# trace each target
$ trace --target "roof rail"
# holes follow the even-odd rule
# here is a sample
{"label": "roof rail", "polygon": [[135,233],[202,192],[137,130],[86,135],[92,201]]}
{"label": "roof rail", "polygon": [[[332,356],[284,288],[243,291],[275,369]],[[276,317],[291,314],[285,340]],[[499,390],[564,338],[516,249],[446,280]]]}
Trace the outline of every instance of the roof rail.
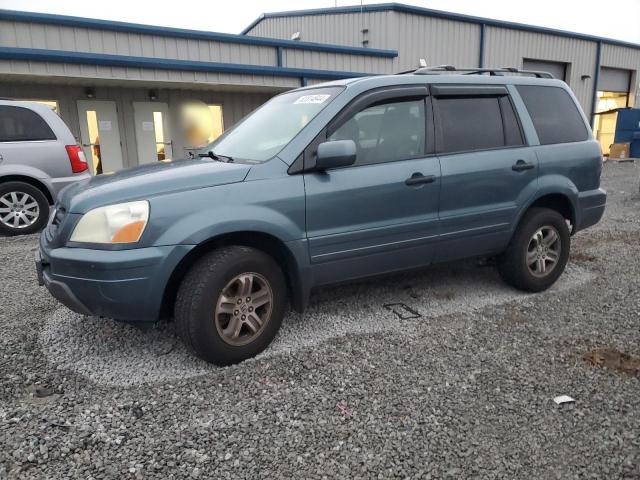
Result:
{"label": "roof rail", "polygon": [[489,68],[458,68],[452,65],[439,65],[441,66],[428,67],[424,67],[411,71],[401,73],[409,73],[425,75],[429,75],[438,74],[444,72],[460,72],[465,75],[480,74],[488,74],[491,76],[501,76],[505,73],[529,75],[533,75],[537,78],[554,78],[551,73],[542,71],[523,70],[513,67]]}

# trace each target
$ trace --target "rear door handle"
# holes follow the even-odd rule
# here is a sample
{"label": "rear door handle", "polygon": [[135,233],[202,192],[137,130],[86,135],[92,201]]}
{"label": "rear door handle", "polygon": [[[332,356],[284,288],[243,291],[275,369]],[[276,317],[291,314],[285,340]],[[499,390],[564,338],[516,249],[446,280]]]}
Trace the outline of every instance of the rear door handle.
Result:
{"label": "rear door handle", "polygon": [[422,184],[433,183],[436,177],[433,175],[424,176],[421,172],[416,172],[409,178],[405,180],[405,185],[409,186],[413,186]]}
{"label": "rear door handle", "polygon": [[535,168],[535,165],[532,163],[528,163],[522,160],[518,160],[513,166],[512,164],[512,170],[518,172],[528,170]]}

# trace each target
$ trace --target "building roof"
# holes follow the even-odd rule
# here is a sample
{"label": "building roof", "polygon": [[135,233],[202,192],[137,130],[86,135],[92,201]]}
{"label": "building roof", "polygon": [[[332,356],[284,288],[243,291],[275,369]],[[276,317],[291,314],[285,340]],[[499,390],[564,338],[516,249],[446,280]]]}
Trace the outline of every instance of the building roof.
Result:
{"label": "building roof", "polygon": [[84,29],[92,29],[117,33],[148,35],[158,37],[208,41],[243,45],[249,47],[267,47],[273,49],[273,64],[248,64],[238,61],[219,61],[185,60],[180,58],[163,56],[156,57],[125,54],[119,54],[115,51],[99,53],[90,51],[62,50],[46,47],[26,47],[19,43],[5,46],[0,37],[0,60],[47,62],[62,64],[93,65],[116,67],[215,73],[261,75],[299,78],[303,85],[309,79],[325,79],[348,78],[362,76],[368,73],[362,72],[296,67],[286,67],[283,63],[283,52],[289,50],[303,50],[340,55],[357,56],[390,60],[398,56],[398,52],[394,50],[380,49],[297,41],[167,27],[79,17],[0,9],[0,21],[44,25],[51,25]]}
{"label": "building roof", "polygon": [[383,12],[392,11],[422,16],[452,20],[456,21],[538,33],[604,43],[620,46],[640,49],[639,44],[603,37],[544,27],[467,15],[425,8],[399,3],[384,3],[369,5],[311,9],[265,13],[261,15],[242,31],[240,35],[245,35],[262,21],[271,18],[294,17],[336,14]]}
{"label": "building roof", "polygon": [[39,13],[23,11],[4,10],[0,9],[0,20],[61,25],[75,27],[92,28],[117,32],[123,32],[201,40],[219,41],[232,43],[267,46],[303,50],[310,50],[327,52],[393,58],[398,56],[397,51],[359,47],[287,40],[239,35],[233,34],[148,25],[107,20],[61,15]]}

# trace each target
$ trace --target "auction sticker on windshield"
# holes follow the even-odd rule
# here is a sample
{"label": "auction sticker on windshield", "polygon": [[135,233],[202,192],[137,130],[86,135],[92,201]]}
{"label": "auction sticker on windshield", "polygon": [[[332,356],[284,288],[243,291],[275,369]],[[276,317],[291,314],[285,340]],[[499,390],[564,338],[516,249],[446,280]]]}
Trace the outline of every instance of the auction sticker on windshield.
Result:
{"label": "auction sticker on windshield", "polygon": [[305,95],[300,97],[294,101],[294,104],[319,104],[323,103],[332,96],[329,94],[317,94],[315,95]]}

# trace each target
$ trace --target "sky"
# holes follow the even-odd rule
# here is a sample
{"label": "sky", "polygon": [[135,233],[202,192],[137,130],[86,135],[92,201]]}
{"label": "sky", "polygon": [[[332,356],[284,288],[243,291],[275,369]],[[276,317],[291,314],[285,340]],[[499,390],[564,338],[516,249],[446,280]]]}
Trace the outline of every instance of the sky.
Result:
{"label": "sky", "polygon": [[[238,33],[262,13],[279,11],[352,5],[359,4],[357,0],[186,0],[173,1],[119,0],[91,1],[83,0],[0,0],[0,9],[9,9],[97,18],[147,24],[232,33]],[[605,1],[581,0],[407,0],[403,3],[440,10],[554,28],[616,39],[640,44],[640,0],[611,0]],[[363,4],[385,3],[385,0],[365,0]]]}

